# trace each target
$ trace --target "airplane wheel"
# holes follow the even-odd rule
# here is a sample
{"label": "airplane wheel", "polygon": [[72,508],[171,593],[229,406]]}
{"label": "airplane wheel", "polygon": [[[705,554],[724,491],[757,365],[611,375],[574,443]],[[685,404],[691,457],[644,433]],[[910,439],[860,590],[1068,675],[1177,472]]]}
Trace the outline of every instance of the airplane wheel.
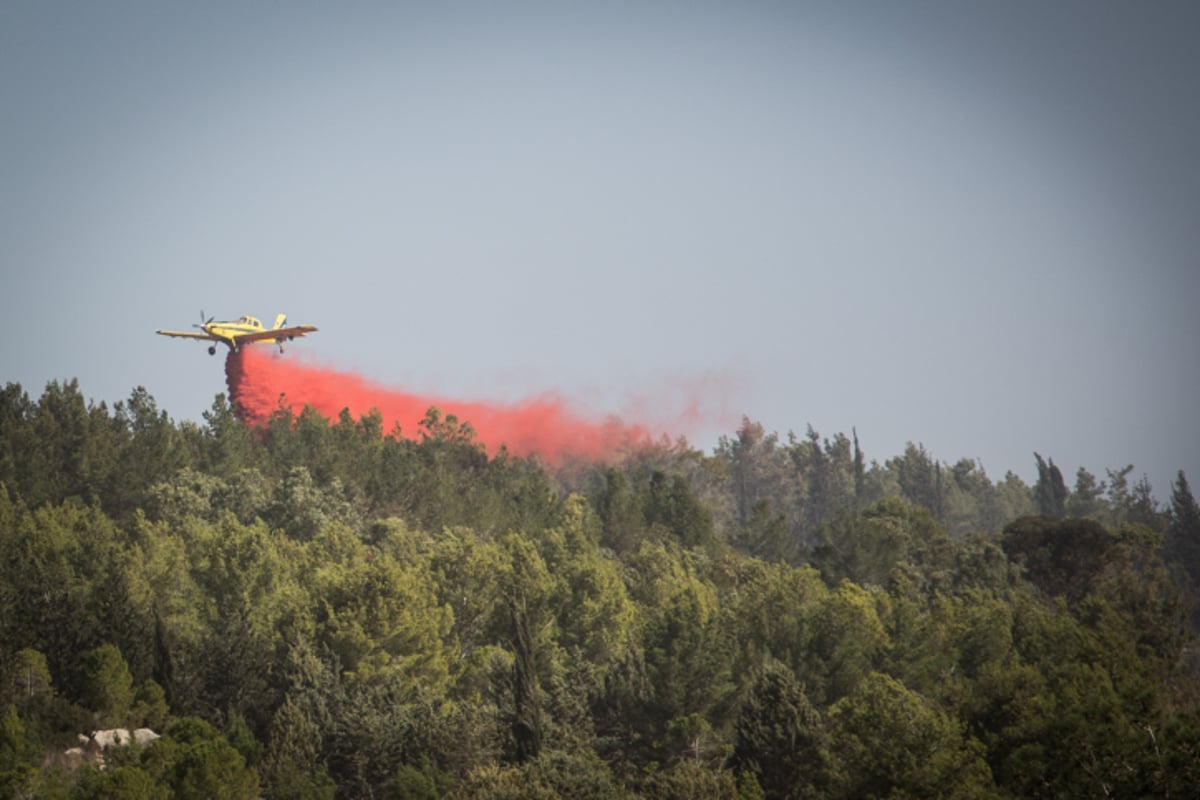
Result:
{"label": "airplane wheel", "polygon": [[216,350],[215,346],[211,346],[207,349],[210,355],[211,356],[215,355],[216,351]]}

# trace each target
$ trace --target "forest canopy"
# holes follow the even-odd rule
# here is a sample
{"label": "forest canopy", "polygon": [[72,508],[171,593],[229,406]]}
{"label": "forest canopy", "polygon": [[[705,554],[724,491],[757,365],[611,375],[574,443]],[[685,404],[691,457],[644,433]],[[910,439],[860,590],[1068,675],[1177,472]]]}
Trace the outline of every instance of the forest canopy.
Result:
{"label": "forest canopy", "polygon": [[[546,464],[484,449],[467,421],[431,408],[417,431],[384,430],[379,414],[331,419],[282,405],[265,426],[248,427],[220,394],[200,424],[173,421],[142,387],[112,407],[87,401],[72,381],[50,383],[35,401],[16,383],[0,392],[0,797],[256,798],[461,797],[760,798],[1185,796],[1200,783],[1200,669],[1192,611],[1200,584],[1200,510],[1181,471],[1164,506],[1131,465],[1065,478],[1051,457],[1030,453],[1038,478],[1032,487],[1011,472],[995,480],[973,459],[942,462],[918,443],[883,461],[867,459],[856,434],[772,434],[748,418],[707,455],[678,440],[632,449],[613,463]],[[103,759],[75,763],[64,754],[107,729],[150,729],[161,739],[103,748]]]}

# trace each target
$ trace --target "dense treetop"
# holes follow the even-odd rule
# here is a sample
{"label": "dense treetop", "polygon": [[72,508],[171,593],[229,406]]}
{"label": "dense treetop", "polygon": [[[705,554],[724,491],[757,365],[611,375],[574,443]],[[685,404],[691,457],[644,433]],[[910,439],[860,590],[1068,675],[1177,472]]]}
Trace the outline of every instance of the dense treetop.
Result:
{"label": "dense treetop", "polygon": [[[753,798],[1183,796],[1200,783],[1200,677],[1190,613],[1200,580],[1200,511],[1182,472],[1162,508],[1145,478],[1131,483],[1132,466],[1106,470],[1103,480],[1081,468],[1070,487],[1051,458],[1032,453],[1039,480],[1031,487],[1011,473],[995,481],[973,460],[943,463],[917,444],[883,461],[868,460],[855,434],[780,436],[747,419],[709,455],[669,441],[627,453],[620,463],[545,465],[483,448],[468,422],[431,409],[417,431],[384,431],[379,416],[330,419],[281,407],[265,427],[248,429],[219,395],[201,424],[173,422],[142,388],[112,408],[87,402],[75,382],[54,383],[35,401],[17,384],[0,389],[0,797],[466,797]],[[164,734],[154,744],[105,751],[105,769],[67,763],[80,732],[145,726]]]}

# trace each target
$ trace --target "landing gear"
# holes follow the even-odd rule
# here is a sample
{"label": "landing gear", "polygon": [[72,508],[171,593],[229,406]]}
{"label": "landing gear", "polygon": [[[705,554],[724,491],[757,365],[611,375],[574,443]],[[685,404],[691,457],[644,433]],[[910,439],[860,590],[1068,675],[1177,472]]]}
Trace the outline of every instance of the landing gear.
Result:
{"label": "landing gear", "polygon": [[216,352],[216,347],[217,346],[213,345],[208,348],[208,352],[210,356],[214,356]]}

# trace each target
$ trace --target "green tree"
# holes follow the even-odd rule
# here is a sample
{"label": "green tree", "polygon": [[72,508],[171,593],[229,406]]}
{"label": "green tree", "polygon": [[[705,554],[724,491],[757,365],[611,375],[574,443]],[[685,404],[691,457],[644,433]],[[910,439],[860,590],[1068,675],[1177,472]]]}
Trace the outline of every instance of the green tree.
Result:
{"label": "green tree", "polygon": [[622,564],[608,551],[599,546],[598,519],[581,496],[573,495],[565,502],[565,513],[560,525],[542,532],[538,541],[540,553],[544,556],[548,573],[556,579],[547,602],[554,613],[557,644],[563,649],[575,652],[601,674],[614,662],[622,658],[636,637],[637,611],[622,579]]}
{"label": "green tree", "polygon": [[48,698],[53,695],[50,672],[46,658],[41,652],[31,648],[24,648],[16,653],[9,662],[5,674],[4,699],[14,703],[20,708],[28,708],[41,699]]}
{"label": "green tree", "polygon": [[1080,467],[1077,472],[1074,489],[1066,499],[1066,509],[1067,515],[1076,518],[1091,518],[1102,522],[1107,516],[1107,508],[1104,501],[1104,495],[1107,485],[1102,481],[1097,483],[1096,477],[1084,467]]}
{"label": "green tree", "polygon": [[108,641],[135,655],[136,663],[141,664],[143,632],[147,626],[145,598],[132,584],[131,568],[137,557],[126,536],[98,506],[83,506],[77,499],[20,513],[11,527],[0,529],[0,549],[6,556],[0,564],[0,594],[8,614],[0,619],[0,636],[12,646],[34,648],[45,655],[47,663],[68,697],[79,694],[82,677],[81,664],[82,654]]}
{"label": "green tree", "polygon": [[1161,511],[1157,500],[1154,496],[1153,489],[1147,477],[1143,475],[1134,485],[1130,494],[1130,504],[1128,522],[1145,526],[1160,533],[1164,531],[1169,517]]}
{"label": "green tree", "polygon": [[1030,581],[1051,596],[1063,596],[1070,604],[1081,600],[1114,554],[1117,539],[1099,523],[1089,519],[1070,519],[1060,520],[1043,517],[1024,517],[1013,522],[1005,528],[1002,540],[1003,549],[1013,561],[1023,566]]}
{"label": "green tree", "polygon": [[1180,566],[1186,575],[1190,586],[1194,589],[1200,586],[1200,507],[1193,495],[1184,472],[1180,469],[1176,479],[1172,484],[1171,505],[1169,515],[1169,522],[1166,533],[1166,546],[1169,558]]}
{"label": "green tree", "polygon": [[[160,482],[168,480],[176,471],[190,464],[192,458],[185,445],[181,432],[172,422],[166,412],[158,409],[154,399],[144,387],[138,386],[127,400],[116,404],[112,418],[112,443],[110,454],[114,461],[108,468],[108,478],[103,488],[103,505],[112,515],[123,519],[145,504],[147,491]],[[94,424],[92,438],[97,437]],[[94,450],[93,459],[98,460]]]}
{"label": "green tree", "polygon": [[1126,524],[1116,534],[1117,543],[1112,557],[1092,588],[1088,604],[1077,610],[1080,618],[1097,628],[1111,627],[1110,635],[1115,640],[1109,648],[1114,650],[1118,645],[1135,647],[1126,662],[1129,669],[1142,674],[1162,673],[1178,664],[1184,652],[1184,645],[1191,636],[1187,628],[1185,599],[1180,589],[1170,578],[1166,567],[1158,556],[1164,537],[1142,525]]}
{"label": "green tree", "polygon": [[808,542],[820,526],[833,518],[835,514],[853,512],[862,496],[862,455],[855,438],[853,453],[850,440],[843,434],[836,434],[832,440],[822,439],[810,423],[802,440],[789,433],[788,452],[805,493],[800,512],[801,538]]}
{"label": "green tree", "polygon": [[31,508],[47,503],[57,503],[73,496],[90,500],[91,473],[88,461],[90,416],[76,379],[63,384],[56,381],[49,382],[31,414],[29,422],[29,437],[34,446],[23,455],[28,465],[25,484],[21,488],[21,496]]}
{"label": "green tree", "polygon": [[304,564],[299,546],[260,522],[243,526],[230,512],[224,513],[215,526],[191,519],[180,532],[189,562],[188,577],[195,587],[194,609],[180,609],[174,625],[197,627],[184,632],[173,651],[173,706],[177,705],[176,695],[187,693],[191,702],[182,705],[183,710],[221,719],[234,712],[263,725],[275,700],[263,665],[271,664],[282,645],[278,634],[291,623],[305,624],[303,610],[311,598],[296,573]]}
{"label": "green tree", "polygon": [[615,783],[608,767],[593,752],[571,753],[560,750],[547,750],[528,765],[528,771],[535,783],[549,787],[559,797],[581,797],[616,800],[623,796]]}
{"label": "green tree", "polygon": [[527,765],[503,766],[494,763],[480,766],[468,772],[464,781],[460,785],[457,794],[467,800],[556,800],[559,796],[552,787],[548,786],[534,775],[531,767]]}
{"label": "green tree", "polygon": [[648,684],[651,690],[646,719],[652,739],[660,739],[670,721],[694,714],[709,716],[730,689],[733,650],[721,616],[719,600],[714,587],[695,573],[686,552],[646,542],[638,554],[637,565],[647,569],[653,559],[660,571],[642,590],[654,599],[645,610],[646,618],[642,643]]}
{"label": "green tree", "polygon": [[336,787],[325,766],[337,726],[336,714],[346,701],[345,684],[329,651],[322,658],[306,636],[298,636],[289,645],[278,671],[284,694],[283,702],[275,710],[266,737],[266,746],[261,765],[266,795],[272,799],[313,800],[330,796]]}
{"label": "green tree", "polygon": [[666,528],[687,547],[710,544],[714,538],[712,515],[699,501],[693,492],[687,479],[680,475],[673,475],[668,483],[666,474],[655,470],[650,479],[644,513],[646,525],[660,525]]}
{"label": "green tree", "polygon": [[542,709],[541,692],[537,677],[536,653],[526,596],[510,596],[509,607],[512,619],[514,658],[512,683],[514,708],[512,728],[515,745],[515,757],[518,762],[525,762],[537,757],[541,750],[542,742]]}
{"label": "green tree", "polygon": [[119,649],[112,644],[106,644],[85,653],[83,660],[83,681],[80,701],[94,713],[97,727],[106,728],[127,725],[134,699],[133,678]]}
{"label": "green tree", "polygon": [[36,447],[35,440],[30,423],[34,408],[27,392],[18,383],[7,383],[0,391],[0,485],[6,486],[5,492],[20,495],[28,494],[31,479],[29,457]]}
{"label": "green tree", "polygon": [[483,479],[487,472],[489,462],[484,445],[477,440],[474,430],[468,422],[460,422],[454,414],[445,415],[437,408],[431,407],[419,425],[410,495],[410,507],[404,517],[423,530],[437,530],[445,526],[473,526],[478,524],[494,510],[494,496]]}
{"label": "green tree", "polygon": [[334,477],[326,488],[317,486],[307,468],[302,465],[290,469],[276,487],[269,503],[262,513],[262,517],[271,527],[283,530],[289,537],[303,541],[311,540],[324,526],[337,522],[355,527],[361,527],[351,505],[343,496],[342,483]]}
{"label": "green tree", "polygon": [[436,800],[448,794],[452,788],[452,779],[425,761],[419,766],[403,764],[398,767],[387,796],[391,800]]}
{"label": "green tree", "polygon": [[841,794],[847,797],[927,797],[950,798],[985,797],[994,795],[990,771],[983,757],[984,747],[966,733],[963,726],[933,703],[885,674],[871,673],[852,692],[830,708],[831,739],[840,770]]}
{"label": "green tree", "polygon": [[173,797],[182,800],[253,800],[258,796],[258,777],[255,771],[246,766],[245,759],[208,723],[196,718],[183,718],[171,724],[160,739],[146,751],[147,769],[160,785],[165,784],[171,791]]}
{"label": "green tree", "polygon": [[445,642],[452,625],[452,609],[438,602],[438,594],[432,574],[421,560],[407,565],[363,544],[348,527],[332,526],[317,542],[319,552],[339,553],[338,557],[325,559],[310,581],[321,604],[316,626],[317,642],[328,646],[337,657],[342,669],[365,679],[395,673],[439,692],[448,684],[450,649]]}
{"label": "green tree", "polygon": [[505,644],[514,656],[511,680],[512,701],[510,723],[513,742],[513,759],[520,763],[535,759],[541,751],[544,725],[543,710],[543,682],[549,675],[551,647],[546,635],[551,619],[547,605],[553,594],[553,583],[545,562],[529,539],[519,534],[510,534],[500,541],[506,555],[506,573],[501,583],[508,625],[503,630]]}
{"label": "green tree", "polygon": [[855,502],[853,510],[855,513],[864,506],[867,501],[866,490],[866,476],[865,455],[860,446],[856,429],[852,427],[854,492]]}
{"label": "green tree", "polygon": [[627,553],[635,549],[645,535],[645,520],[640,504],[625,475],[617,469],[610,467],[604,471],[600,487],[593,495],[593,503],[602,525],[601,544],[619,554]]}
{"label": "green tree", "polygon": [[1040,515],[1048,517],[1060,518],[1065,516],[1068,499],[1068,493],[1061,472],[1051,458],[1048,462],[1035,452],[1038,474],[1038,479],[1034,488],[1035,501]]}
{"label": "green tree", "polygon": [[1020,477],[1010,470],[1006,472],[1004,480],[997,483],[997,495],[1000,507],[1003,511],[1002,518],[1008,522],[1022,516],[1033,515],[1037,513],[1032,490]]}
{"label": "green tree", "polygon": [[750,555],[773,561],[795,562],[800,551],[799,541],[790,529],[784,514],[773,512],[768,501],[764,499],[756,501],[748,519],[736,532],[735,544]]}
{"label": "green tree", "polygon": [[324,745],[324,734],[316,719],[289,696],[277,711],[271,726],[270,741],[263,767],[269,790],[266,794],[273,800],[314,800],[333,797],[335,786],[322,764]]}
{"label": "green tree", "polygon": [[335,476],[349,487],[355,487],[365,493],[380,468],[384,437],[383,418],[378,409],[372,409],[355,421],[347,409],[343,409],[331,431],[332,464],[329,475],[316,474],[319,483],[328,484]]}
{"label": "green tree", "polygon": [[137,689],[134,695],[134,703],[131,713],[135,725],[139,727],[147,727],[157,730],[161,730],[166,722],[169,710],[164,689],[152,679],[146,679]]}
{"label": "green tree", "polygon": [[914,505],[922,506],[930,510],[936,518],[940,518],[942,507],[942,489],[940,465],[925,449],[923,445],[917,445],[909,442],[902,456],[891,459],[887,462],[887,467],[895,473],[903,498]]}
{"label": "green tree", "polygon": [[812,553],[812,561],[822,572],[828,582],[834,584],[847,578],[865,586],[884,585],[893,569],[902,563],[909,563],[930,573],[949,567],[953,545],[925,507],[914,507],[897,497],[888,497],[878,501],[856,516],[840,515],[818,532],[817,544]]}
{"label": "green tree", "polygon": [[911,543],[908,527],[902,520],[892,515],[852,516],[841,514],[818,530],[812,560],[829,582],[834,584],[843,579],[849,579],[865,585],[883,585],[894,566],[908,556]]}
{"label": "green tree", "polygon": [[829,741],[822,718],[809,702],[801,686],[790,669],[780,661],[768,660],[758,672],[754,683],[739,710],[734,726],[734,741],[731,766],[736,772],[748,771],[754,774],[766,798],[801,798],[826,796],[829,790],[830,768]]}
{"label": "green tree", "polygon": [[997,531],[1010,520],[1005,516],[996,488],[980,463],[973,459],[964,458],[955,463],[948,471],[948,479],[945,483],[946,496],[943,503],[944,509],[942,523],[951,537],[958,538],[972,531]]}
{"label": "green tree", "polygon": [[830,704],[854,689],[861,680],[877,667],[888,643],[888,637],[878,612],[879,605],[888,602],[882,590],[867,590],[845,579],[838,587],[807,610],[810,635],[808,646],[801,652],[795,674],[804,681],[810,698],[820,706]]}
{"label": "green tree", "polygon": [[474,651],[495,641],[495,622],[502,599],[502,582],[507,572],[509,562],[503,548],[496,541],[484,541],[468,528],[446,528],[431,537],[430,572],[437,591],[438,603],[452,612],[451,636],[456,663],[470,657]]}
{"label": "green tree", "polygon": [[1013,598],[1014,659],[985,666],[965,700],[963,715],[987,746],[987,757],[997,784],[1010,794],[1021,797],[1136,796],[1162,795],[1161,786],[1150,792],[1136,786],[1148,772],[1143,765],[1153,758],[1153,743],[1145,727],[1161,730],[1156,719],[1146,717],[1150,687],[1160,680],[1150,662],[1138,658],[1134,644],[1125,637],[1112,637],[1114,617],[1098,608],[1086,615],[1101,614],[1087,625],[1078,620],[1060,603],[1051,606],[1035,598],[1019,595]]}
{"label": "green tree", "polygon": [[684,761],[652,774],[642,787],[641,796],[650,800],[737,800],[737,783],[734,775],[728,771],[709,768],[689,761]]}
{"label": "green tree", "polygon": [[477,764],[460,758],[459,749],[471,750],[473,733],[460,723],[462,719],[453,707],[438,695],[414,685],[399,675],[391,674],[369,681],[347,680],[344,701],[339,704],[328,740],[328,767],[339,788],[339,794],[357,797],[379,796],[385,794],[396,778],[396,771],[400,764],[421,765],[424,759],[437,770],[466,772]]}
{"label": "green tree", "polygon": [[734,498],[734,525],[744,527],[748,525],[757,505],[765,501],[769,508],[780,510],[795,508],[796,480],[787,451],[780,447],[777,434],[767,434],[761,424],[744,417],[734,439],[720,437],[715,455],[727,463],[730,469],[731,490]]}
{"label": "green tree", "polygon": [[728,603],[729,629],[737,654],[734,664],[734,674],[746,683],[755,676],[766,659],[775,658],[796,669],[810,651],[813,632],[812,618],[819,603],[827,599],[830,592],[816,570],[810,567],[792,567],[782,564],[751,561],[746,563]]}
{"label": "green tree", "polygon": [[152,519],[165,521],[173,525],[180,525],[189,517],[196,517],[214,523],[220,515],[221,505],[218,499],[223,492],[228,490],[227,484],[222,478],[188,468],[183,468],[167,480],[156,483],[147,490],[143,509]]}
{"label": "green tree", "polygon": [[255,466],[260,448],[256,446],[253,432],[237,416],[237,411],[224,394],[217,394],[209,410],[202,414],[206,424],[203,437],[203,466],[209,474],[232,474]]}
{"label": "green tree", "polygon": [[156,783],[152,775],[137,766],[117,766],[102,770],[85,769],[79,771],[79,781],[71,800],[168,800],[173,796],[167,786]]}
{"label": "green tree", "polygon": [[[29,757],[25,726],[19,715],[15,706],[10,704],[0,718],[0,775],[11,773]],[[0,778],[1,786],[4,779]]]}
{"label": "green tree", "polygon": [[1108,487],[1107,496],[1109,512],[1110,515],[1106,523],[1115,529],[1129,520],[1133,502],[1133,498],[1130,491],[1128,475],[1133,472],[1133,465],[1129,464],[1119,470],[1106,469]]}

